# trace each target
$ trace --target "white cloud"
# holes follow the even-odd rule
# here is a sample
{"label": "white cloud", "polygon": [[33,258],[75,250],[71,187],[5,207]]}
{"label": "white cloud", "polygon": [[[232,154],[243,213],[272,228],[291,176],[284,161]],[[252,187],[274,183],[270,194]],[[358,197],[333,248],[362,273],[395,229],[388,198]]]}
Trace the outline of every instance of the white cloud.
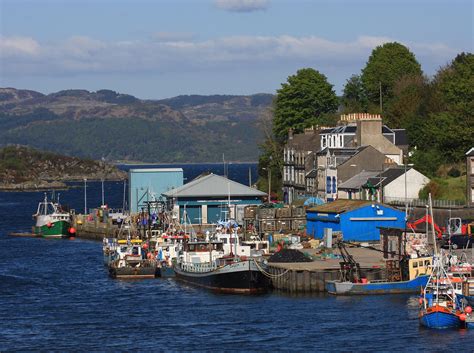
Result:
{"label": "white cloud", "polygon": [[195,35],[193,33],[185,32],[155,32],[157,33],[153,33],[151,37],[155,40],[159,42],[164,42],[183,41],[189,41],[195,39]]}
{"label": "white cloud", "polygon": [[34,39],[27,37],[8,37],[0,36],[0,57],[7,56],[15,56],[28,55],[26,56],[37,55],[39,52],[40,46]]}
{"label": "white cloud", "polygon": [[[89,73],[124,73],[171,72],[199,72],[203,70],[230,69],[247,69],[251,71],[271,65],[276,66],[290,63],[292,67],[310,66],[322,71],[340,71],[355,67],[361,68],[375,46],[395,40],[391,38],[368,36],[361,36],[352,41],[334,41],[315,36],[298,37],[289,35],[275,36],[230,36],[199,41],[178,36],[161,35],[155,40],[103,41],[82,36],[77,36],[61,41],[49,43],[38,42],[32,38],[16,37],[0,37],[0,64],[3,74],[15,77],[29,75],[61,75]],[[427,62],[436,68],[450,60],[460,51],[441,43],[404,43],[413,51],[423,66]]]}
{"label": "white cloud", "polygon": [[235,12],[251,12],[255,11],[266,10],[269,6],[269,0],[215,0],[214,3],[217,8],[228,11]]}

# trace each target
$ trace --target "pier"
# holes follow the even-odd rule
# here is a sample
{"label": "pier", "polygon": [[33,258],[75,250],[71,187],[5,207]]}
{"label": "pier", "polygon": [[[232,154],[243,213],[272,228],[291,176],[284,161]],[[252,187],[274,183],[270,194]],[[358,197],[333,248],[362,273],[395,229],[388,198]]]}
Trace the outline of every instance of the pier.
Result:
{"label": "pier", "polygon": [[[343,259],[335,258],[327,258],[325,259],[318,259],[312,262],[298,263],[269,263],[269,272],[272,276],[272,282],[274,289],[294,294],[301,293],[320,293],[325,292],[325,281],[336,280],[340,279],[340,266],[339,262]],[[384,278],[385,268],[381,253],[369,249],[359,248],[350,248],[350,251],[355,260],[360,264],[362,274],[369,280],[379,280]],[[314,249],[305,249],[302,251],[310,253],[314,257],[318,256]],[[335,248],[333,254],[339,255],[339,251]]]}

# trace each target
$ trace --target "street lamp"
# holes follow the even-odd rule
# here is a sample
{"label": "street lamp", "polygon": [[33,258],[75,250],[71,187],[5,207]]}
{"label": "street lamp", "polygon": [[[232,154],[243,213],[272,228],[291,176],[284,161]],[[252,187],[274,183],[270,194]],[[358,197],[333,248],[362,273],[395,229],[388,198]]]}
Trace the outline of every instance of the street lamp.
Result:
{"label": "street lamp", "polygon": [[87,178],[84,178],[84,215],[88,214],[87,213]]}
{"label": "street lamp", "polygon": [[407,157],[408,156],[404,155],[404,184],[405,208],[405,222],[407,221],[408,217],[408,207],[407,188],[407,166],[413,167],[413,164],[408,164],[407,161]]}
{"label": "street lamp", "polygon": [[267,171],[268,189],[268,202],[271,202],[271,168],[269,167],[265,167],[261,169]]}

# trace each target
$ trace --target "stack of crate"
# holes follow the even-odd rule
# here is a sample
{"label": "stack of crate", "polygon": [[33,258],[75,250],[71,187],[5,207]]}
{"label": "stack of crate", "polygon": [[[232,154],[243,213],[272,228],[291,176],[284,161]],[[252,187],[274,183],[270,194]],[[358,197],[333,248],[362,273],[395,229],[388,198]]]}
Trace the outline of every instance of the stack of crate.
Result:
{"label": "stack of crate", "polygon": [[260,231],[263,232],[275,231],[276,227],[275,220],[275,209],[273,208],[259,208],[257,214],[257,215],[259,222],[260,227]]}
{"label": "stack of crate", "polygon": [[279,231],[287,232],[292,229],[291,228],[291,210],[290,206],[285,206],[282,208],[277,208],[276,211],[276,229]]}
{"label": "stack of crate", "polygon": [[306,214],[305,210],[303,206],[298,206],[296,207],[292,207],[291,211],[292,217],[292,230],[295,231],[299,231],[304,229],[306,225]]}

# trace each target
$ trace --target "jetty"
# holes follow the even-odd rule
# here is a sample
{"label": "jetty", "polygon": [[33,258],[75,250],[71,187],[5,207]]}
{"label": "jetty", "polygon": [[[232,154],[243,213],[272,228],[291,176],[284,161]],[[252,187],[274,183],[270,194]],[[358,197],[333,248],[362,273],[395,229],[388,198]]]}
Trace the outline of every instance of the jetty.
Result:
{"label": "jetty", "polygon": [[[269,263],[268,271],[271,275],[274,289],[295,294],[306,293],[304,294],[325,292],[325,281],[336,280],[340,279],[340,262],[342,259],[336,257],[340,254],[338,249],[333,249],[333,256],[326,258],[317,259],[311,262],[285,263]],[[385,274],[385,265],[383,260],[382,253],[370,249],[360,248],[351,248],[350,251],[355,260],[360,264],[362,274],[369,280],[378,280],[384,278]],[[315,249],[303,249],[303,252],[307,252],[314,257],[318,256]]]}

